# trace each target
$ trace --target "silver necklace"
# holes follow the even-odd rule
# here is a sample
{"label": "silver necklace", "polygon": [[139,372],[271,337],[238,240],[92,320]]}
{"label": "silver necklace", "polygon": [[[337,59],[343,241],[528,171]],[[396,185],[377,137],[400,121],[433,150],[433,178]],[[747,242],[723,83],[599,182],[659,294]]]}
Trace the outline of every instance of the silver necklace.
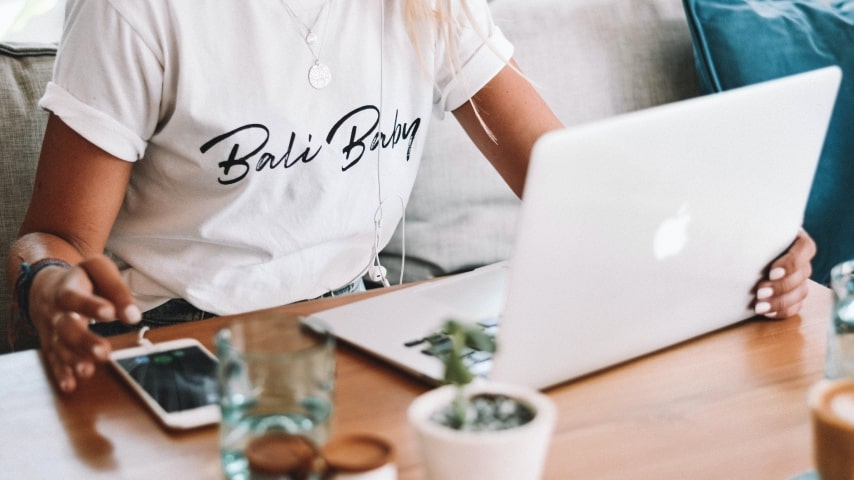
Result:
{"label": "silver necklace", "polygon": [[281,0],[295,25],[300,32],[303,41],[309,50],[313,58],[313,63],[308,72],[308,80],[311,86],[316,89],[322,89],[330,84],[332,76],[330,68],[325,64],[320,62],[320,55],[322,52],[326,37],[328,21],[331,14],[327,12],[323,35],[317,52],[315,52],[314,46],[317,42],[318,38],[314,30],[318,21],[332,1],[330,0],[323,5],[314,20],[310,26],[305,24],[290,7],[285,0]]}

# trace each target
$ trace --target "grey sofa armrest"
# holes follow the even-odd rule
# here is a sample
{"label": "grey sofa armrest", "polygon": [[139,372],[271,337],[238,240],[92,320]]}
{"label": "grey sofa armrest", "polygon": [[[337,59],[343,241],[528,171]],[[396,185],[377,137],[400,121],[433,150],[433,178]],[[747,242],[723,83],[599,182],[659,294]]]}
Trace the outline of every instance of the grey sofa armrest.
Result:
{"label": "grey sofa armrest", "polygon": [[0,265],[0,353],[8,352],[7,329],[11,315],[11,292],[8,286],[6,261],[10,245],[16,237],[31,195],[33,179],[37,164],[47,113],[39,108],[37,104],[51,75],[56,49],[54,45],[33,45],[0,43],[0,114],[0,180],[2,184],[0,191],[0,252],[3,260]]}

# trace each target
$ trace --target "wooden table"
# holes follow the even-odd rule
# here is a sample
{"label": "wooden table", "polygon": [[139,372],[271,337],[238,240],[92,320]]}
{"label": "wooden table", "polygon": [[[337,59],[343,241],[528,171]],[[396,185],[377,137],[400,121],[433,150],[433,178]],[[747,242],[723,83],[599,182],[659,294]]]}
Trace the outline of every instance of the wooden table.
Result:
{"label": "wooden table", "polygon": [[[814,283],[802,316],[780,321],[749,321],[549,390],[560,411],[544,477],[548,479],[786,479],[811,467],[811,436],[805,398],[807,387],[822,376],[830,292]],[[215,426],[179,434],[166,432],[107,368],[99,368],[94,378],[72,395],[61,395],[50,386],[41,359],[35,350],[0,356],[0,479],[219,479],[218,432]],[[386,436],[396,447],[400,480],[422,479],[420,459],[404,412],[413,398],[429,388],[349,347],[337,348],[338,375],[334,427],[336,433],[370,431]],[[223,318],[151,331],[149,337],[154,341],[185,336],[197,337],[209,346],[214,333],[227,319]],[[283,307],[281,311],[305,314],[351,299],[341,297]],[[132,336],[115,337],[116,347],[132,343]]]}

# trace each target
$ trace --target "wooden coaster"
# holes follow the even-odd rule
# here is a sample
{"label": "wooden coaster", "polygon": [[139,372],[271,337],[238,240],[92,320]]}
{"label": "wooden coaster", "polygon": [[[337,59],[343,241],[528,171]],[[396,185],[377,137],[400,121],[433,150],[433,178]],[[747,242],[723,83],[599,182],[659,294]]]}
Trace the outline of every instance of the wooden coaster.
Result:
{"label": "wooden coaster", "polygon": [[328,466],[334,470],[344,472],[364,472],[376,469],[393,461],[393,447],[384,439],[377,436],[366,434],[353,434],[338,437],[331,440],[324,446],[322,452]]}

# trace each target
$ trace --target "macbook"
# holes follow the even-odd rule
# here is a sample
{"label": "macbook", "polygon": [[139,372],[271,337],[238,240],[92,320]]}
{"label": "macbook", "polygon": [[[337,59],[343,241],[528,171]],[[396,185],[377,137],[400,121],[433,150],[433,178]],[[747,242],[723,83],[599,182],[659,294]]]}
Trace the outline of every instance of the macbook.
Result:
{"label": "macbook", "polygon": [[544,389],[751,318],[752,289],[766,266],[789,246],[802,224],[803,213],[840,80],[840,69],[832,67],[613,117],[598,122],[549,133],[538,141],[532,153],[511,259],[469,272],[421,283],[317,313],[342,340],[431,382],[442,377],[442,364],[433,356],[442,345],[439,327],[448,317],[475,322],[497,337],[498,350],[493,358],[472,351],[471,368],[492,380],[522,384]]}

